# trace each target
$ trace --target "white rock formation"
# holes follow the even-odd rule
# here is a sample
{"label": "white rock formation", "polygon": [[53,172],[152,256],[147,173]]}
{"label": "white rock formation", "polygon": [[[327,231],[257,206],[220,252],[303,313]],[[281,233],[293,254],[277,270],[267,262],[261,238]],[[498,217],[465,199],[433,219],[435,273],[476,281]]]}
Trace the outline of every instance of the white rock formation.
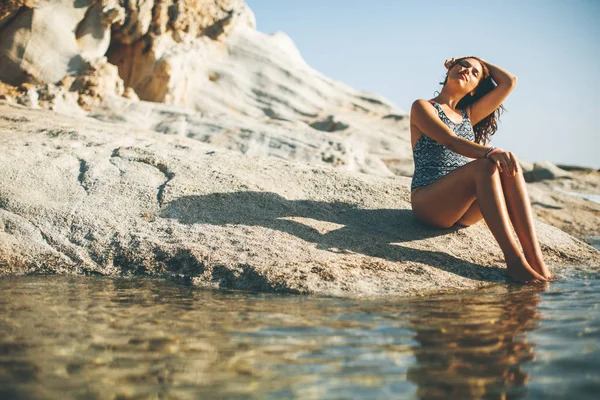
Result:
{"label": "white rock formation", "polygon": [[[409,208],[409,178],[377,176],[344,172],[266,157],[253,157],[223,150],[187,138],[131,129],[87,118],[72,118],[45,111],[0,104],[0,275],[50,272],[112,275],[141,275],[188,280],[200,286],[295,293],[314,293],[339,296],[409,295],[454,288],[472,288],[506,280],[501,251],[483,222],[464,229],[435,230],[417,223]],[[600,252],[554,227],[536,222],[543,253],[554,272],[560,275],[569,263],[586,266],[600,265]]]}
{"label": "white rock formation", "polygon": [[[333,166],[346,170],[382,175],[413,175],[406,115],[380,96],[360,92],[324,76],[308,66],[289,37],[282,33],[267,35],[256,31],[253,12],[240,0],[215,0],[198,2],[142,1],[125,3],[126,13],[123,19],[119,6],[104,1],[85,0],[76,12],[68,10],[67,3],[47,0],[36,3],[34,8],[13,9],[14,18],[0,29],[6,30],[24,18],[21,14],[38,15],[54,3],[57,16],[70,22],[53,31],[60,50],[82,62],[74,71],[79,75],[62,77],[69,65],[65,63],[45,70],[37,57],[32,63],[38,62],[36,75],[24,68],[28,53],[14,63],[15,77],[0,70],[0,78],[9,83],[19,82],[28,77],[35,82],[47,82],[38,87],[39,102],[30,88],[17,98],[18,102],[71,114],[70,108],[74,103],[101,120],[115,120],[158,132],[182,134],[218,146],[252,155],[269,155],[286,159]],[[110,32],[113,36],[107,59],[118,66],[123,83],[101,56]],[[55,29],[48,20],[39,28],[31,29],[32,40],[48,46],[43,35],[35,32]],[[14,48],[19,43],[3,35],[0,44],[12,43]],[[137,103],[138,99],[173,104]],[[134,101],[117,98],[125,93]]]}
{"label": "white rock formation", "polygon": [[527,182],[533,182],[550,179],[565,178],[569,179],[572,178],[572,174],[569,172],[560,168],[548,161],[542,161],[540,162],[535,162],[531,170],[525,173],[525,178]]}

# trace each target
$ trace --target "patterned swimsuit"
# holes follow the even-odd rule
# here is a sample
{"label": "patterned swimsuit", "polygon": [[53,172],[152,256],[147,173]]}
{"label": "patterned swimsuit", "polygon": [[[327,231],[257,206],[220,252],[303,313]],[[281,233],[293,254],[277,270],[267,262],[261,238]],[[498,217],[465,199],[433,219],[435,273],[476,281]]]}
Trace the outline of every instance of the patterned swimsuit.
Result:
{"label": "patterned swimsuit", "polygon": [[[413,150],[413,156],[415,169],[411,185],[411,191],[418,187],[425,186],[433,183],[453,170],[470,162],[470,159],[454,152],[443,146],[439,143],[422,133]],[[440,119],[458,136],[474,142],[475,141],[473,127],[464,109],[462,111],[463,119],[458,125],[451,121],[446,115],[439,104],[430,100],[429,102],[437,109]]]}

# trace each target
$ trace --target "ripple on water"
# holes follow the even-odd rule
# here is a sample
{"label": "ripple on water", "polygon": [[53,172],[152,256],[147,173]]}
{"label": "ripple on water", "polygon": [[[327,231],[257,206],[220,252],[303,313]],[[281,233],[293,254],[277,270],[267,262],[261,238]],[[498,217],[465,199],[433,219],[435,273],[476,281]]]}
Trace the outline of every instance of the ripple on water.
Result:
{"label": "ripple on water", "polygon": [[500,285],[484,290],[419,298],[371,301],[301,296],[208,291],[161,281],[143,280],[61,277],[28,277],[0,279],[0,398],[168,397],[179,398],[411,398],[443,399],[498,398],[594,398],[600,385],[600,301],[598,268],[583,267],[560,270],[561,281],[543,286]]}

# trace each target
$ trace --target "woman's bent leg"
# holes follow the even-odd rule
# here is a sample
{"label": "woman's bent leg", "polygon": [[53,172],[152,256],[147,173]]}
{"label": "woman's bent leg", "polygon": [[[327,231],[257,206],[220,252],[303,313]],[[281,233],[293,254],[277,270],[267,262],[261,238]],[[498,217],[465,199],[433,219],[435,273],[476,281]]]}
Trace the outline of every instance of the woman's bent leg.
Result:
{"label": "woman's bent leg", "polygon": [[520,168],[514,177],[506,173],[501,173],[500,176],[510,218],[522,246],[525,257],[533,269],[545,278],[553,278],[544,262],[541,250],[536,235],[533,222],[531,207],[525,181]]}
{"label": "woman's bent leg", "polygon": [[486,223],[499,244],[504,254],[510,276],[519,281],[542,280],[545,279],[531,268],[521,253],[511,233],[509,218],[496,165],[487,160],[482,159],[473,161],[466,165],[458,168],[434,183],[423,188],[416,192],[411,196],[413,211],[418,218],[432,225],[442,227],[450,227],[460,219],[473,203],[477,199],[482,214]]}
{"label": "woman's bent leg", "polygon": [[483,219],[479,205],[476,199],[465,213],[456,223],[457,224],[466,227],[470,226],[478,222]]}

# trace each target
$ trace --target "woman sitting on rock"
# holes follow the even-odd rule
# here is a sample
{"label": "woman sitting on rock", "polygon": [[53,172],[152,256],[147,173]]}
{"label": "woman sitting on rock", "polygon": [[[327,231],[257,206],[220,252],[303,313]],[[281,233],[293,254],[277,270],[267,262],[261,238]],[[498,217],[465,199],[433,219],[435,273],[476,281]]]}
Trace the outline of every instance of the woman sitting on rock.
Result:
{"label": "woman sitting on rock", "polygon": [[[536,282],[554,279],[544,262],[534,229],[531,208],[522,171],[513,153],[484,145],[497,128],[497,120],[503,107],[501,103],[515,87],[517,78],[505,70],[475,57],[464,57],[445,61],[444,65],[448,69],[440,94],[431,100],[417,100],[411,105],[410,126],[415,168],[411,189],[411,200],[413,212],[419,220],[433,226],[447,228],[456,224],[464,226],[472,225],[483,218],[503,251],[509,276],[519,282]],[[522,253],[511,233],[511,221],[523,249]]]}

